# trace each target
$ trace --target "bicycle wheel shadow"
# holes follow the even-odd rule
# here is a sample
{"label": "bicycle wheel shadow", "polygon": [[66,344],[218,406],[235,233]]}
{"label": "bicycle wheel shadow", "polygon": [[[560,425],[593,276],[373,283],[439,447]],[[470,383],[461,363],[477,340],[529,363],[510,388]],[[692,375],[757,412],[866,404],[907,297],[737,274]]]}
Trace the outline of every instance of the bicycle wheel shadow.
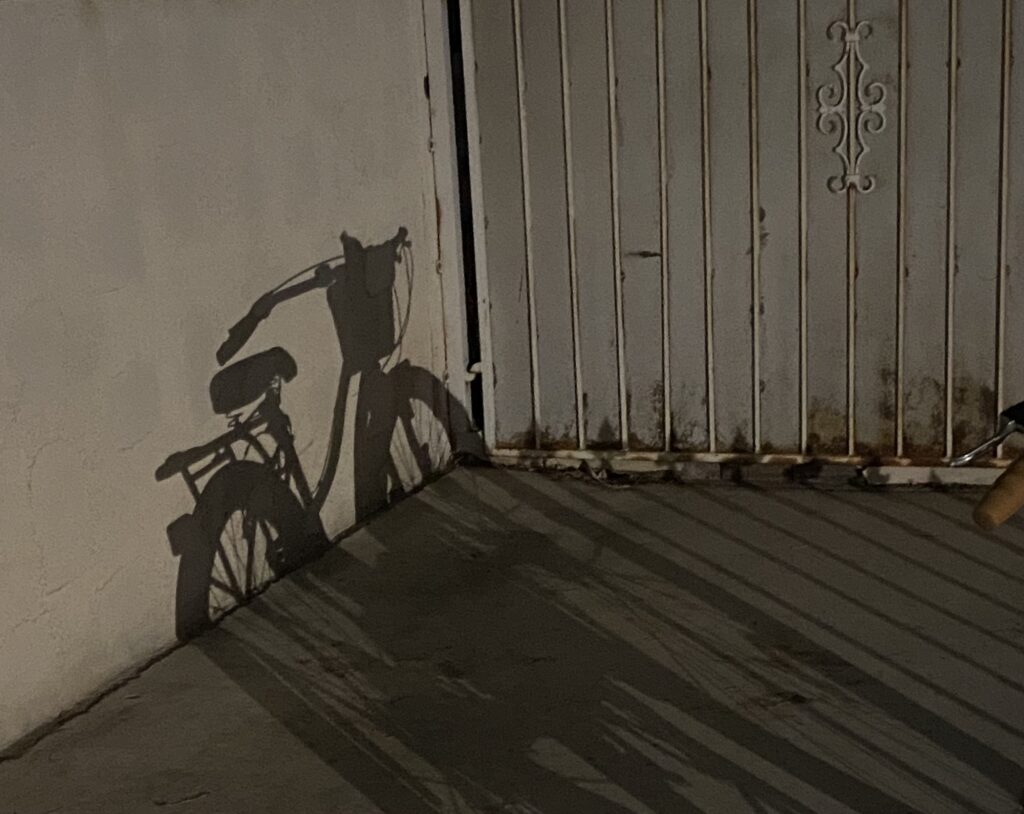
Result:
{"label": "bicycle wheel shadow", "polygon": [[[406,241],[397,259],[389,243],[364,248],[357,239],[341,234],[347,269],[336,284],[327,287],[327,297],[343,360],[331,437],[341,439],[348,395],[357,392],[353,436],[353,477],[356,522],[361,522],[405,492],[404,483],[429,476],[442,468],[455,446],[453,430],[474,426],[467,410],[434,373],[401,358],[412,309],[412,280],[415,274],[412,247]],[[340,443],[329,445],[334,455],[340,451]],[[329,460],[321,479],[330,477]],[[481,455],[481,446],[465,451]],[[401,439],[395,444],[396,429]]]}
{"label": "bicycle wheel shadow", "polygon": [[[196,507],[167,526],[172,553],[180,558],[176,591],[176,631],[179,639],[187,639],[263,590],[272,581],[322,553],[332,542],[320,513],[339,475],[352,477],[355,520],[357,524],[445,469],[455,456],[455,438],[472,438],[473,422],[466,409],[433,372],[402,358],[413,304],[414,258],[407,231],[401,227],[392,239],[369,246],[344,232],[340,237],[344,254],[310,267],[261,295],[229,332],[216,355],[222,367],[209,383],[212,410],[227,417],[229,431],[211,441],[173,454],[156,470],[157,481],[180,474],[190,491]],[[287,301],[323,291],[342,358],[324,465],[315,483],[310,481],[299,458],[282,394],[284,385],[298,374],[298,366],[287,350],[277,347],[232,361],[272,310]],[[346,427],[352,429],[350,474],[341,472]],[[354,417],[345,413],[354,401]]]}

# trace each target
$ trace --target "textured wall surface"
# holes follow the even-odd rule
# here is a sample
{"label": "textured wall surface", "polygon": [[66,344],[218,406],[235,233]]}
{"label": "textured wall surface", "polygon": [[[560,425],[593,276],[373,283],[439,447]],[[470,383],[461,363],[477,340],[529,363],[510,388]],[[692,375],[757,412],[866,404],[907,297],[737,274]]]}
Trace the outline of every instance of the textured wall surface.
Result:
{"label": "textured wall surface", "polygon": [[[399,268],[395,311],[410,313],[399,354],[442,378],[445,356],[429,113],[423,82],[427,67],[423,6],[416,0],[247,0],[243,2],[0,2],[0,429],[0,744],[9,743],[172,641],[176,569],[164,528],[193,504],[181,480],[155,481],[154,470],[169,453],[209,440],[225,430],[225,418],[213,415],[207,391],[218,345],[255,299],[290,273],[342,250],[337,237],[343,229],[369,245],[408,227],[412,254]],[[283,391],[304,467],[312,480],[321,469],[342,356],[322,290],[279,306],[242,353],[282,345],[297,359],[298,375]],[[354,520],[352,444],[346,439],[337,481],[321,516],[329,534],[342,530]],[[443,446],[443,433],[426,439]]]}

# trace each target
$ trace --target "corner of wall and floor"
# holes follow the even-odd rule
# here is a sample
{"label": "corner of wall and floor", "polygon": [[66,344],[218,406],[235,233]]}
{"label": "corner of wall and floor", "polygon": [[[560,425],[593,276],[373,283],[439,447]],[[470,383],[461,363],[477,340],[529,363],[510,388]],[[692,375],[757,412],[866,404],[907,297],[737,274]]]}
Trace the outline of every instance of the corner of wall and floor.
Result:
{"label": "corner of wall and floor", "polygon": [[[389,364],[405,363],[464,397],[465,344],[455,327],[463,315],[443,4],[418,0],[381,0],[160,4],[34,0],[0,5],[0,131],[6,148],[0,153],[0,348],[0,469],[5,492],[0,520],[0,745],[11,744],[102,689],[174,642],[176,561],[165,529],[194,502],[181,480],[156,481],[154,471],[168,455],[223,434],[227,422],[212,411],[207,386],[219,367],[214,352],[256,299],[290,273],[339,253],[342,230],[369,246],[383,242],[405,226],[410,241],[393,290],[400,337]],[[245,352],[282,346],[294,357],[298,372],[282,391],[304,469],[313,474],[323,467],[342,357],[322,292],[280,305],[256,331]],[[324,530],[333,537],[356,521],[353,443],[344,432],[337,478],[321,513]],[[443,464],[448,451],[438,448],[431,459]]]}

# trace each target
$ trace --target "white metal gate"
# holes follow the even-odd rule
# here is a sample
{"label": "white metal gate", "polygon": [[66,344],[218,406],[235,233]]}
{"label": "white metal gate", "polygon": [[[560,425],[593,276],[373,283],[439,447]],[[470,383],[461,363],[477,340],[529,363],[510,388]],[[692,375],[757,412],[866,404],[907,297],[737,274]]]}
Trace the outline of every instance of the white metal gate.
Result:
{"label": "white metal gate", "polygon": [[1005,401],[1024,398],[1024,320],[1006,318],[1024,308],[1024,206],[1024,62],[1010,59],[1015,47],[1024,54],[1023,0],[464,0],[469,95],[487,438],[491,450],[602,450],[719,460],[783,455],[863,462],[934,463],[983,439]]}

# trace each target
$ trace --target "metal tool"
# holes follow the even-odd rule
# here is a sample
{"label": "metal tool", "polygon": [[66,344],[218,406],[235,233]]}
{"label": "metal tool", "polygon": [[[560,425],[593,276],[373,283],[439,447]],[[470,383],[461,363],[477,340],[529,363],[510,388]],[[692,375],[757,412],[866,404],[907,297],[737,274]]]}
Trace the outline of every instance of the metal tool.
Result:
{"label": "metal tool", "polygon": [[999,427],[995,434],[977,447],[951,460],[949,465],[956,467],[967,465],[983,454],[997,447],[1014,433],[1024,431],[1024,400],[1008,408],[1001,413]]}

